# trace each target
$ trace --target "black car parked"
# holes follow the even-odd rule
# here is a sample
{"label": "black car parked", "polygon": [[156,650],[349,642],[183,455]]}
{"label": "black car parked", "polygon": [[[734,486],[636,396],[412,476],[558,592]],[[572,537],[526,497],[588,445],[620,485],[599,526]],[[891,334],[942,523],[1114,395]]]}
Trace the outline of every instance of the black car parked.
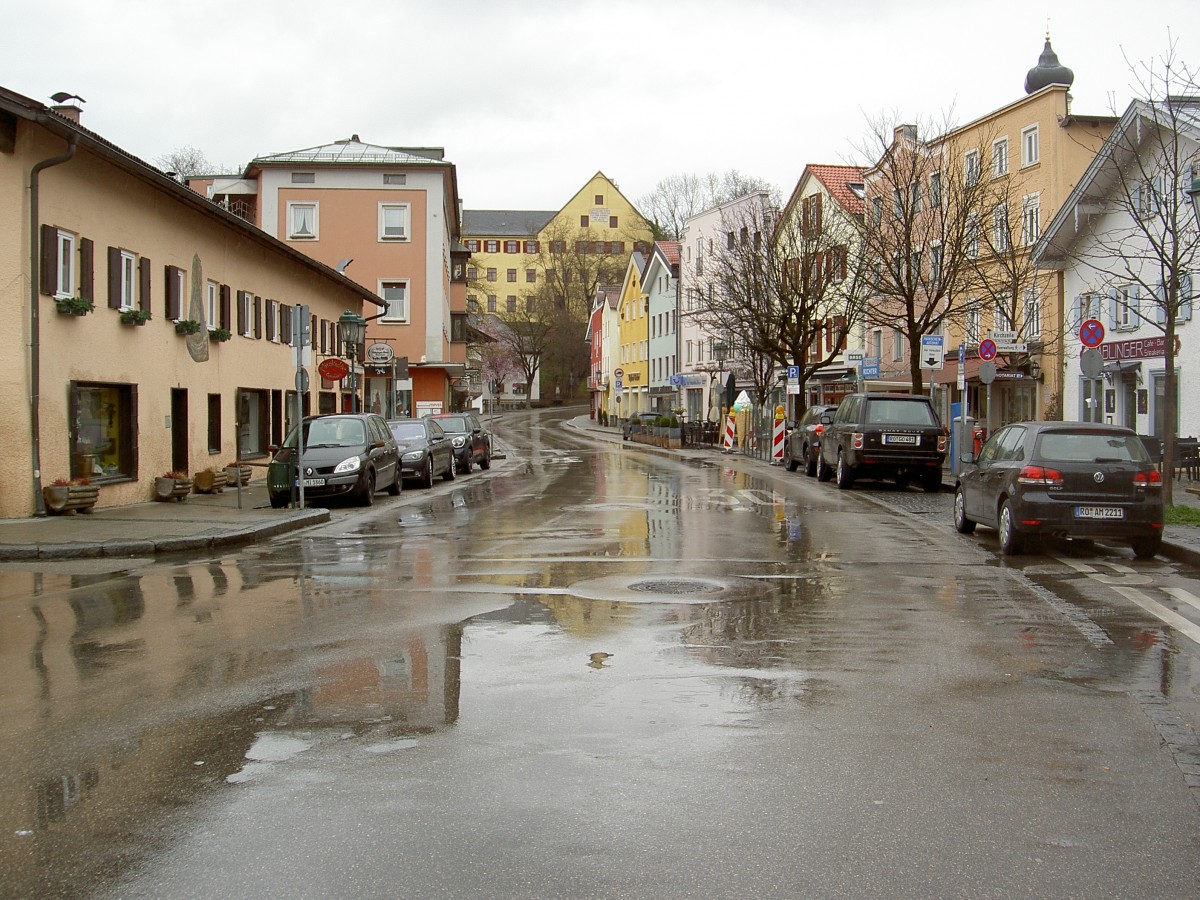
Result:
{"label": "black car parked", "polygon": [[858,477],[893,478],[902,485],[915,480],[928,492],[940,491],[948,437],[928,397],[920,395],[859,393],[845,397],[834,415],[822,415],[820,421],[824,426],[817,463],[817,478],[827,482],[836,476],[839,488],[848,489]]}
{"label": "black car parked", "polygon": [[431,416],[450,437],[459,473],[469,474],[474,463],[485,470],[490,469],[491,451],[491,436],[483,427],[476,415],[472,413],[444,413]]}
{"label": "black car parked", "polygon": [[[309,417],[303,420],[302,476],[306,500],[353,496],[365,505],[372,505],[377,489],[384,488],[392,495],[400,494],[401,488],[398,447],[383,418],[375,414],[344,414]],[[273,508],[283,508],[298,491],[299,485],[296,469],[297,429],[293,428],[275,453],[268,467],[268,497]]]}
{"label": "black car parked", "polygon": [[1128,540],[1137,558],[1152,558],[1161,547],[1163,522],[1162,477],[1137,435],[1130,429],[1096,423],[1062,422],[1024,422],[1008,425],[990,437],[977,456],[963,454],[964,470],[957,479],[954,507],[954,524],[959,533],[971,534],[978,523],[998,529],[1002,554],[1020,554],[1029,535]]}
{"label": "black car parked", "polygon": [[401,477],[406,478],[417,478],[426,489],[432,487],[434,476],[440,473],[447,482],[455,479],[456,473],[454,450],[449,437],[437,422],[431,418],[425,417],[420,419],[408,418],[389,420],[387,424],[399,448],[401,461]]}
{"label": "black car parked", "polygon": [[824,429],[819,417],[827,413],[832,413],[835,407],[816,405],[808,408],[792,431],[787,436],[784,446],[783,464],[789,472],[794,472],[802,464],[808,477],[815,476],[817,472],[817,460],[819,452],[821,435]]}

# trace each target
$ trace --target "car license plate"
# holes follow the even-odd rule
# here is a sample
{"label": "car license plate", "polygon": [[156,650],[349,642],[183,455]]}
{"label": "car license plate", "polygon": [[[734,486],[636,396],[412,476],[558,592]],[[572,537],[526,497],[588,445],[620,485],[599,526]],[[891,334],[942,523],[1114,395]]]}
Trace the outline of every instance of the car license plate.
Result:
{"label": "car license plate", "polygon": [[[326,479],[322,478],[307,478],[303,480],[303,487],[323,487],[326,483]],[[297,481],[297,486],[301,486],[299,481]]]}
{"label": "car license plate", "polygon": [[919,435],[895,434],[883,434],[883,442],[887,444],[917,445],[919,441]]}
{"label": "car license plate", "polygon": [[1117,507],[1080,506],[1075,508],[1075,517],[1083,519],[1108,519],[1119,520],[1124,518],[1124,509]]}

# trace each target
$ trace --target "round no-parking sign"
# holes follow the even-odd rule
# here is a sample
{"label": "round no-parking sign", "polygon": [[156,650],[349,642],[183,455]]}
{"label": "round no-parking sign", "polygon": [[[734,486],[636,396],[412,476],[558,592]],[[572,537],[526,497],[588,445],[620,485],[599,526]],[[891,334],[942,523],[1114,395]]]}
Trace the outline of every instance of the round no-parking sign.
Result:
{"label": "round no-parking sign", "polygon": [[1080,341],[1087,347],[1091,348],[1097,346],[1103,342],[1105,334],[1105,330],[1103,325],[1098,319],[1088,319],[1081,324],[1079,334]]}
{"label": "round no-parking sign", "polygon": [[980,342],[978,352],[980,359],[985,361],[989,361],[994,359],[997,353],[997,345],[992,339],[986,338]]}

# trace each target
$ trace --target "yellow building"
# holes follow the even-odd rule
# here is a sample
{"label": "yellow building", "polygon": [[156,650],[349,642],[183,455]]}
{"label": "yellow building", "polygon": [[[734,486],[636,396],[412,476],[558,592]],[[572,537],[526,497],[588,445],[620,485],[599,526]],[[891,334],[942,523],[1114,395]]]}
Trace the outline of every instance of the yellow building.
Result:
{"label": "yellow building", "polygon": [[610,416],[615,415],[625,418],[636,412],[649,411],[651,407],[649,391],[649,331],[648,298],[643,289],[642,274],[648,260],[642,253],[634,251],[630,258],[622,284],[618,304],[619,337],[618,366],[622,373],[620,390],[613,382],[612,398],[615,405],[610,407]]}
{"label": "yellow building", "polygon": [[[548,360],[540,375],[557,380],[563,393],[586,386],[590,368],[587,345],[583,341],[590,307],[600,286],[619,283],[632,251],[649,247],[653,233],[643,217],[608,177],[599,171],[558,211],[504,210],[466,210],[463,214],[463,243],[472,255],[468,268],[468,312],[505,318],[529,311],[539,298],[550,298],[575,311],[581,324],[578,354],[560,361]],[[499,396],[500,401],[522,399],[511,394],[511,379],[499,378],[506,390]]]}

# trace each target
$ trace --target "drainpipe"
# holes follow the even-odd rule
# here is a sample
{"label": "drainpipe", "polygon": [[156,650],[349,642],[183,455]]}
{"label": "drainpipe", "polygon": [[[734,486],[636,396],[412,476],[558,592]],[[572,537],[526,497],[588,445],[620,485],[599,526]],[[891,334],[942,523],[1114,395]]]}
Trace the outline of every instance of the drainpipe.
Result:
{"label": "drainpipe", "polygon": [[32,465],[32,482],[35,504],[35,516],[44,517],[46,512],[42,490],[40,463],[40,330],[39,307],[40,281],[40,235],[38,178],[41,170],[67,162],[74,156],[77,146],[78,134],[72,133],[68,139],[68,146],[64,154],[46,159],[35,164],[30,171],[30,400],[30,414]]}

